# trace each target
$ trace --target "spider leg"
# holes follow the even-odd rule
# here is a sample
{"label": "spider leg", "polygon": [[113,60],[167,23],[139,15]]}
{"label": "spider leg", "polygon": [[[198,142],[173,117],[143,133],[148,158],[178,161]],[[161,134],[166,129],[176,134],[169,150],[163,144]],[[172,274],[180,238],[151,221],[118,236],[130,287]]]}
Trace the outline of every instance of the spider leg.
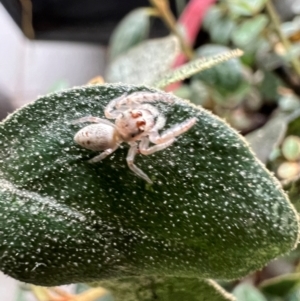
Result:
{"label": "spider leg", "polygon": [[124,101],[120,103],[120,102],[116,104],[115,108],[119,110],[136,109],[144,109],[149,111],[154,115],[156,116],[160,114],[159,113],[158,109],[153,106],[149,104],[142,104],[137,100],[133,100],[125,102]]}
{"label": "spider leg", "polygon": [[161,114],[162,115],[159,115],[156,121],[155,125],[152,129],[153,132],[157,132],[158,130],[163,128],[165,126],[166,120],[165,116]]}
{"label": "spider leg", "polygon": [[175,98],[176,98],[173,94],[169,93],[161,94],[163,93],[147,92],[139,91],[141,92],[135,92],[118,100],[117,107],[120,106],[125,105],[130,106],[133,104],[138,104],[146,102],[154,102],[161,101],[167,103],[173,103]]}
{"label": "spider leg", "polygon": [[126,158],[128,166],[135,174],[142,178],[146,181],[151,184],[153,183],[147,175],[140,169],[134,164],[134,158],[138,151],[137,149],[137,145],[136,143],[132,143],[127,156]]}
{"label": "spider leg", "polygon": [[152,143],[157,144],[161,144],[166,142],[172,138],[178,136],[187,131],[197,122],[197,118],[193,117],[195,118],[188,119],[185,121],[179,124],[177,124],[161,134],[161,135],[156,131],[149,133],[149,138]]}
{"label": "spider leg", "polygon": [[115,110],[116,105],[124,99],[126,99],[127,95],[127,93],[125,93],[121,95],[121,96],[110,101],[106,107],[104,113],[105,113],[105,117],[109,119],[115,119],[120,115],[118,114],[123,113],[118,110]]}
{"label": "spider leg", "polygon": [[175,138],[171,138],[163,143],[154,145],[155,146],[149,147],[149,141],[148,137],[143,137],[139,145],[139,149],[141,154],[145,155],[149,155],[166,148],[172,144],[175,140]]}
{"label": "spider leg", "polygon": [[125,110],[129,108],[138,108],[141,103],[150,102],[154,102],[161,101],[167,103],[173,103],[175,96],[172,94],[167,94],[148,92],[136,92],[129,95],[125,93],[119,97],[114,99],[109,102],[105,109],[105,114],[106,118],[111,119],[115,119]]}
{"label": "spider leg", "polygon": [[85,116],[87,117],[83,117],[72,121],[71,123],[74,124],[87,122],[96,123],[101,123],[109,125],[115,127],[115,125],[109,121],[105,119],[100,118],[91,116]]}
{"label": "spider leg", "polygon": [[118,143],[115,147],[107,149],[98,155],[88,161],[90,163],[94,163],[98,162],[102,160],[111,154],[117,149],[118,149],[119,145]]}
{"label": "spider leg", "polygon": [[142,104],[142,105],[137,103],[129,106],[125,106],[122,108],[126,109],[130,108],[131,109],[135,109],[148,110],[152,115],[156,117],[156,116],[160,115],[159,110],[155,107],[149,104]]}

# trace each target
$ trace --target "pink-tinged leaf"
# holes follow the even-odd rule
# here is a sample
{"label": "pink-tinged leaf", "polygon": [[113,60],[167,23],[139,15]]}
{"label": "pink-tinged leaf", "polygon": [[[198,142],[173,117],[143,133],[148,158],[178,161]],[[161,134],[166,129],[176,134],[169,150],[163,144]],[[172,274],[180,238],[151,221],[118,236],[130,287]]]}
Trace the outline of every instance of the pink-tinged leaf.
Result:
{"label": "pink-tinged leaf", "polygon": [[205,15],[210,6],[214,4],[217,0],[191,0],[187,5],[185,9],[179,19],[179,24],[184,28],[186,36],[186,41],[191,45],[193,44],[198,33],[202,23]]}
{"label": "pink-tinged leaf", "polygon": [[[191,0],[185,8],[178,21],[178,25],[183,29],[185,36],[186,43],[189,45],[193,45],[200,29],[205,15],[208,10],[217,0]],[[182,52],[176,59],[174,63],[173,68],[180,66],[186,62],[186,57]],[[176,89],[180,86],[179,82],[168,87],[167,91],[172,91]]]}

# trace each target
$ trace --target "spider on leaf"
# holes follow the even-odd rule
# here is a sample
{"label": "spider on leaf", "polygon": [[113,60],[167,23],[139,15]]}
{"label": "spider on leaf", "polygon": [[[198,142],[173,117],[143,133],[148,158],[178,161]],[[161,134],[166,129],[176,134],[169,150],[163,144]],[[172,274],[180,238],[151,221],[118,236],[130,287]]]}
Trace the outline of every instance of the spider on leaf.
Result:
{"label": "spider on leaf", "polygon": [[[134,163],[134,159],[137,153],[145,155],[149,155],[168,147],[174,142],[176,137],[186,132],[197,122],[197,118],[193,117],[173,126],[160,134],[159,131],[165,126],[166,120],[165,116],[154,106],[148,103],[160,101],[172,104],[175,96],[169,94],[165,94],[146,92],[136,92],[129,95],[124,94],[118,98],[111,100],[106,107],[104,111],[106,119],[115,119],[115,124],[109,121],[101,118],[90,116],[83,117],[73,121],[72,124],[87,122],[96,123],[87,126],[78,131],[74,137],[75,142],[84,148],[95,151],[104,151],[88,162],[94,163],[102,160],[115,151],[124,142],[128,143],[130,146],[126,159],[129,167],[134,173],[152,185],[150,178],[139,168]],[[149,146],[150,141],[155,145]]]}

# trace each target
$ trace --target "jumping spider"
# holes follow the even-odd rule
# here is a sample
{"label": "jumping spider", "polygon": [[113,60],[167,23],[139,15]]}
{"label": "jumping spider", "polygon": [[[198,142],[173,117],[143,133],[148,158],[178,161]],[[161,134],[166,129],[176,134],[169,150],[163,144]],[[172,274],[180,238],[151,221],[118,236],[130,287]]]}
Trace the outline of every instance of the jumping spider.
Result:
{"label": "jumping spider", "polygon": [[[188,119],[181,123],[174,125],[169,129],[159,134],[159,130],[165,126],[166,118],[160,113],[158,109],[148,103],[159,101],[173,103],[174,97],[170,94],[165,94],[146,92],[136,92],[130,95],[124,94],[118,98],[111,100],[106,107],[104,112],[107,119],[115,119],[115,124],[105,119],[89,116],[75,120],[73,123],[93,122],[97,124],[88,125],[77,132],[74,138],[75,142],[84,148],[95,151],[104,151],[97,156],[88,161],[92,163],[100,161],[112,153],[119,147],[121,143],[126,142],[131,146],[126,159],[129,167],[134,173],[148,182],[152,183],[149,177],[140,169],[134,163],[135,154],[139,153],[149,155],[166,148],[175,141],[175,137],[180,135],[187,131],[196,123],[197,119],[193,118]],[[156,144],[153,146],[149,146],[149,142]]]}

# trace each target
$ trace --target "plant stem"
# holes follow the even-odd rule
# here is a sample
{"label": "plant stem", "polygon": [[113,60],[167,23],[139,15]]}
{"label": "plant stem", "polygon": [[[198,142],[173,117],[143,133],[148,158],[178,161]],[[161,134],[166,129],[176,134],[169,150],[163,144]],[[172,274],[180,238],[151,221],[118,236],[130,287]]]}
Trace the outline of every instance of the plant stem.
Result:
{"label": "plant stem", "polygon": [[[280,40],[286,51],[288,51],[291,47],[291,45],[288,39],[283,33],[281,29],[281,22],[277,12],[276,11],[271,0],[267,0],[266,5],[266,9],[271,21],[273,24],[275,30]],[[295,58],[291,58],[291,63],[296,73],[300,76],[300,63],[298,59],[294,57]]]}
{"label": "plant stem", "polygon": [[22,28],[23,32],[27,38],[32,39],[34,39],[35,38],[35,34],[34,29],[32,23],[32,4],[31,0],[20,0],[21,7],[22,11]]}
{"label": "plant stem", "polygon": [[148,16],[156,17],[160,17],[160,13],[159,12],[156,8],[148,7],[144,9],[147,11]]}
{"label": "plant stem", "polygon": [[157,9],[161,16],[161,17],[172,33],[177,36],[178,39],[180,43],[182,50],[186,56],[190,59],[194,58],[193,57],[193,52],[191,48],[187,45],[178,29],[176,25],[176,20],[171,11],[169,5],[168,0],[149,0],[152,5]]}
{"label": "plant stem", "polygon": [[201,58],[194,60],[171,71],[163,75],[163,77],[153,84],[154,87],[162,89],[162,88],[166,87],[170,84],[186,79],[199,72],[210,68],[218,64],[226,61],[232,58],[238,57],[244,54],[240,49],[235,49],[230,51],[218,54],[214,56]]}

